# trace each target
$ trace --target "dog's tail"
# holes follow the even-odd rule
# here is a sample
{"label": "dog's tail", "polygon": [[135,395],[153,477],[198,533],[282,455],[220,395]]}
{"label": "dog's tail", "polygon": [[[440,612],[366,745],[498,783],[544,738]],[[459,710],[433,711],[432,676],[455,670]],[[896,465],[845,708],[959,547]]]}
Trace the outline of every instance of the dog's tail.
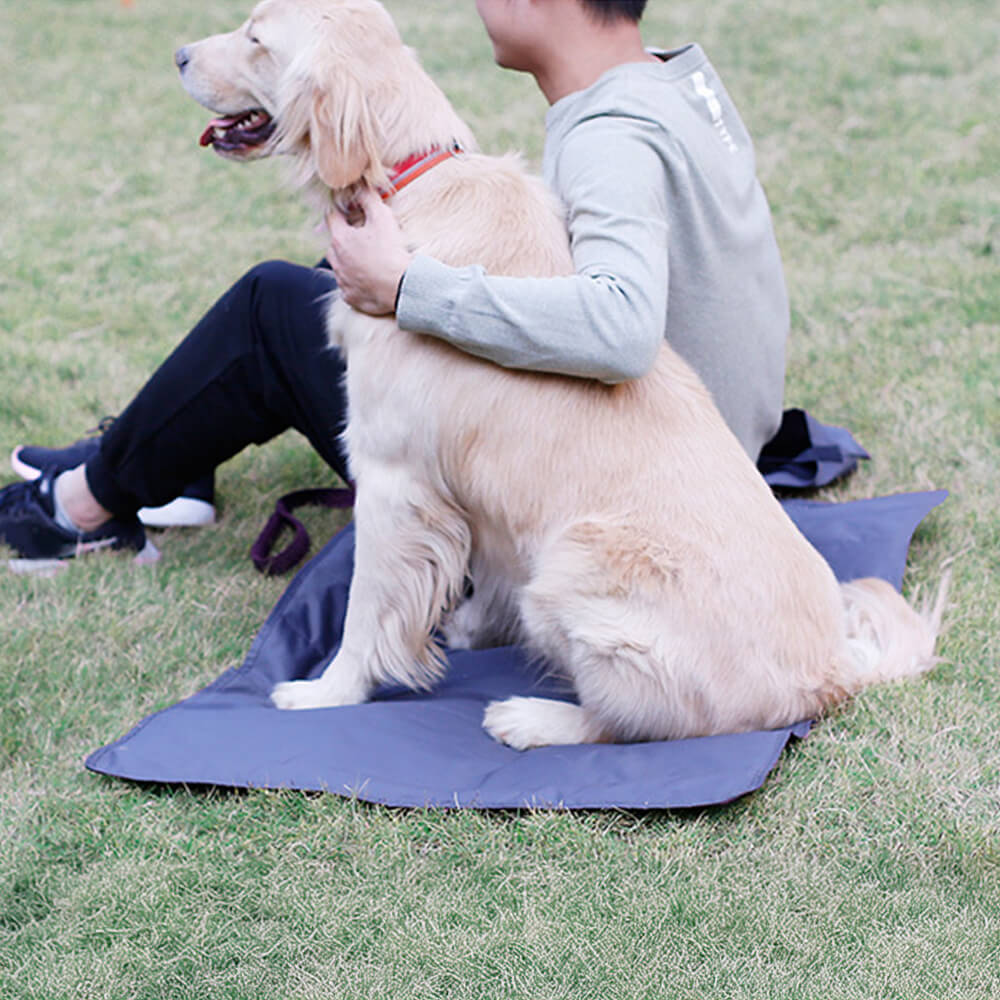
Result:
{"label": "dog's tail", "polygon": [[950,580],[950,572],[946,572],[933,599],[913,608],[887,581],[875,578],[858,579],[841,585],[848,656],[854,669],[855,681],[852,694],[870,685],[921,673],[933,667],[939,660],[935,655],[935,647],[940,631]]}

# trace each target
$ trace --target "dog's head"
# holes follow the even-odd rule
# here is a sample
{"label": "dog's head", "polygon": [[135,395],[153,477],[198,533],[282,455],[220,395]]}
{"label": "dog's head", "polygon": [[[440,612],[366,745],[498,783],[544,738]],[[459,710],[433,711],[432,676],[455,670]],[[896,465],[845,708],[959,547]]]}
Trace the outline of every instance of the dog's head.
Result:
{"label": "dog's head", "polygon": [[376,0],[261,0],[245,23],[230,33],[213,36],[179,49],[174,57],[186,89],[193,98],[217,114],[199,140],[224,157],[243,161],[277,153],[293,155],[298,183],[307,184],[317,177],[326,187],[339,192],[359,183],[377,187],[386,183],[385,164],[409,154],[400,107],[413,80],[407,78],[407,67],[422,76],[416,61],[404,46],[389,15]]}

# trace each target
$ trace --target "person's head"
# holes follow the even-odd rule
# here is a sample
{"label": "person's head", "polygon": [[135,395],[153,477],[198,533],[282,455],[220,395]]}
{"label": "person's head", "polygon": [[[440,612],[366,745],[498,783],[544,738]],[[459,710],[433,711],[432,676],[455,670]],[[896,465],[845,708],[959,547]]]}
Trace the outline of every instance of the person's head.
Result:
{"label": "person's head", "polygon": [[550,61],[553,47],[562,44],[573,45],[583,40],[625,29],[635,31],[648,0],[475,0],[477,9],[492,43],[496,62],[504,68],[534,72],[539,63]]}
{"label": "person's head", "polygon": [[637,24],[641,18],[648,0],[578,0],[581,6],[588,10],[591,15],[602,21],[607,22],[618,20],[626,20]]}

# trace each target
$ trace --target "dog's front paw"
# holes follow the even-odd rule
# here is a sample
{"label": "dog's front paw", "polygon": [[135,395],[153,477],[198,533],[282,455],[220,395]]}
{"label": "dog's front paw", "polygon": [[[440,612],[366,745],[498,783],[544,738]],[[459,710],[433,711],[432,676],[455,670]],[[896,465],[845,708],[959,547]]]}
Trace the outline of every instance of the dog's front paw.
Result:
{"label": "dog's front paw", "polygon": [[515,642],[518,637],[516,619],[504,617],[497,612],[498,604],[488,607],[474,595],[450,611],[440,626],[447,647],[451,649],[483,649]]}
{"label": "dog's front paw", "polygon": [[475,635],[461,627],[452,617],[441,623],[440,630],[446,648],[452,650],[467,650],[474,649]]}
{"label": "dog's front paw", "polygon": [[477,649],[477,639],[483,629],[483,624],[481,610],[475,602],[474,598],[470,598],[451,610],[442,622],[440,628],[448,649]]}
{"label": "dog's front paw", "polygon": [[271,693],[271,701],[278,709],[289,710],[310,709],[334,707],[359,703],[365,700],[364,696],[359,696],[335,689],[322,678],[314,680],[284,682],[275,686]]}

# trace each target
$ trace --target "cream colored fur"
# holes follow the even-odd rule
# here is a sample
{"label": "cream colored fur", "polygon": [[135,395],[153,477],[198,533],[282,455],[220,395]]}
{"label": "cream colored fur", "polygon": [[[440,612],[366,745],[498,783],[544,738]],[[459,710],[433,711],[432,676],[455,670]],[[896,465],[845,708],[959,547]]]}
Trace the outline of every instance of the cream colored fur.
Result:
{"label": "cream colored fur", "polygon": [[[476,644],[517,638],[573,683],[580,705],[519,697],[488,706],[483,724],[494,737],[518,748],[558,743],[649,740],[776,727],[814,716],[870,684],[930,667],[939,614],[917,615],[889,585],[873,580],[839,586],[828,566],[789,520],[721,417],[698,377],[665,343],[650,375],[621,385],[505,370],[426,336],[400,331],[391,319],[363,316],[337,301],[330,310],[330,336],[347,358],[348,450],[356,487],[356,561],[341,649],[318,679],[278,684],[272,699],[282,709],[359,703],[384,681],[429,688],[446,667],[433,635],[442,624],[452,643]],[[297,180],[330,203],[348,207],[360,185],[386,186],[386,167],[416,152],[458,141],[469,152],[432,170],[389,202],[412,246],[449,264],[481,264],[494,274],[546,276],[572,273],[563,219],[543,186],[513,159],[480,156],[465,125],[400,41],[390,18],[375,0],[263,0],[243,29],[190,46],[184,84],[198,100],[225,114],[263,106],[280,128],[269,150],[289,155]],[[472,600],[460,602],[467,573],[475,583]]]}

